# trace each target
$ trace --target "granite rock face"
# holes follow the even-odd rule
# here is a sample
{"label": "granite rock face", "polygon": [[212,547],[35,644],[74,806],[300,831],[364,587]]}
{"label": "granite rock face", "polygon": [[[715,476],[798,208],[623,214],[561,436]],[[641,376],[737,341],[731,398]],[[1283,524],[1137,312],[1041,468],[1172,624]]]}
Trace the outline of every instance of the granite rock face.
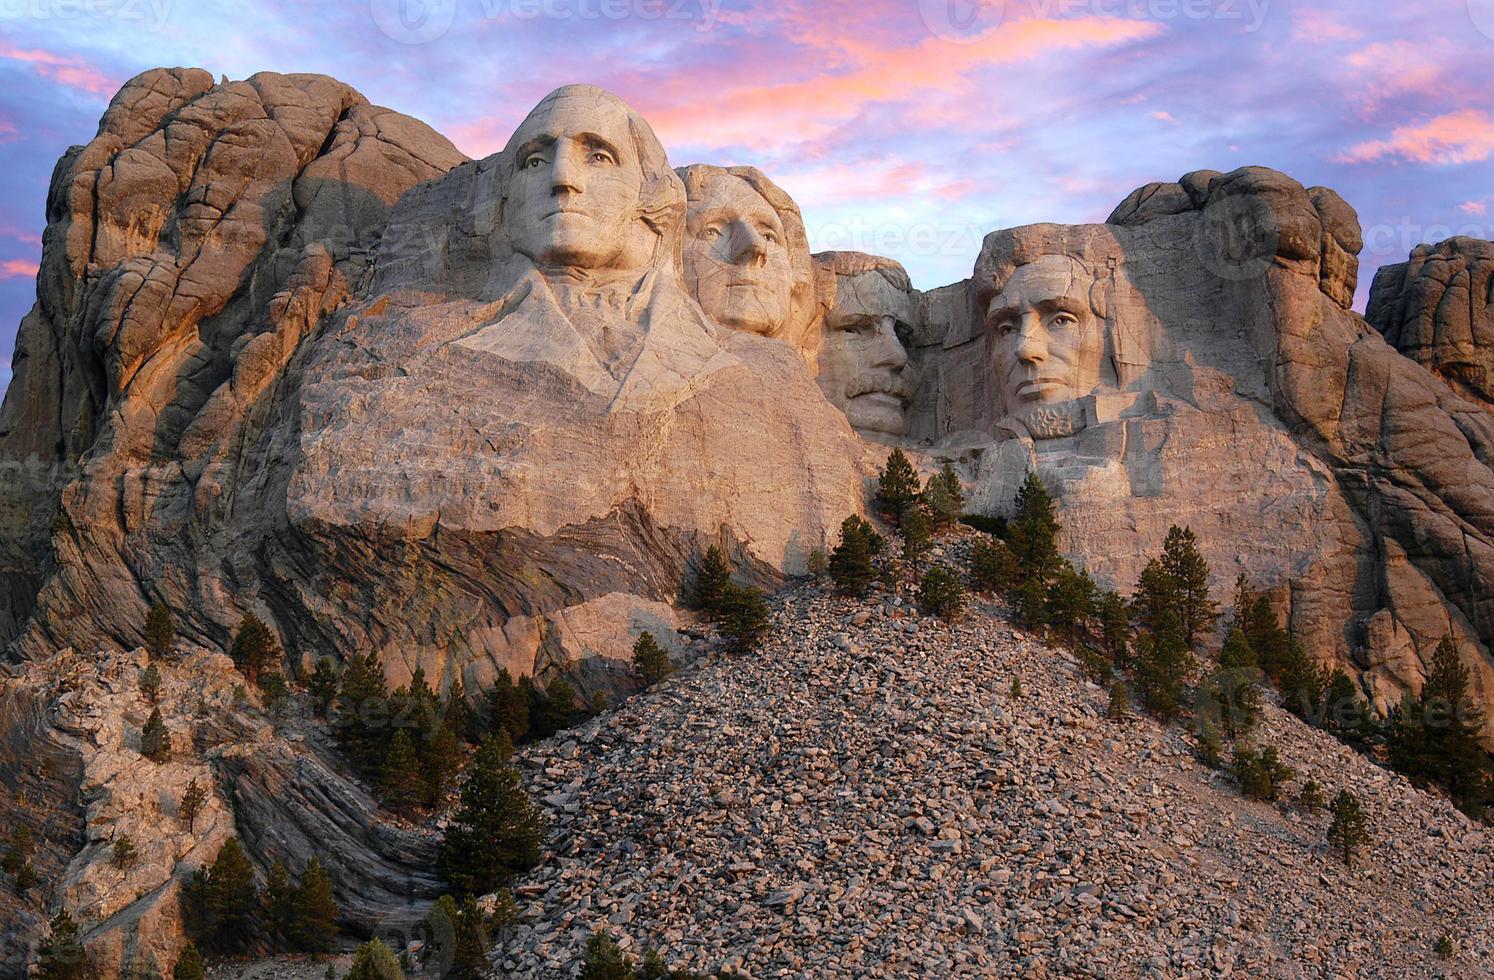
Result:
{"label": "granite rock face", "polygon": [[[482,690],[498,671],[573,679],[585,697],[627,686],[625,657],[643,629],[679,648],[680,585],[706,546],[723,545],[743,577],[772,587],[797,571],[864,502],[888,444],[907,448],[922,468],[955,463],[975,511],[1003,513],[1026,474],[1036,470],[1059,496],[1065,550],[1104,584],[1127,592],[1174,522],[1196,530],[1223,598],[1238,572],[1273,594],[1309,651],[1350,671],[1381,710],[1423,682],[1423,662],[1444,634],[1456,637],[1484,705],[1494,709],[1494,420],[1489,393],[1492,245],[1455,238],[1377,276],[1368,321],[1351,311],[1362,243],[1356,213],[1336,194],[1261,168],[1198,172],[1134,191],[1104,225],[1036,225],[990,233],[966,281],[921,293],[895,261],[856,253],[810,254],[797,204],[751,167],[672,166],[645,119],[609,92],[569,85],[541,100],[499,154],[471,162],[436,133],[324,76],[263,74],[217,85],[201,70],[147,71],[120,90],[90,143],[67,152],[53,176],[36,306],[22,324],[0,429],[0,640],[11,655],[0,750],[35,743],[56,760],[27,796],[52,801],[40,861],[65,870],[60,897],[86,912],[89,940],[109,969],[158,969],[179,938],[171,890],[206,842],[164,837],[123,885],[98,872],[103,826],[149,831],[149,819],[120,804],[131,792],[170,796],[192,769],[154,773],[130,753],[130,673],[150,605],[166,603],[208,683],[230,684],[222,654],[245,612],[256,611],[280,638],[293,679],[320,657],[378,652],[396,685],[420,667],[435,685]],[[431,893],[429,840],[378,820],[366,792],[339,776],[316,730],[256,721],[235,710],[199,722],[179,707],[173,717],[222,791],[213,832],[240,834],[256,861],[300,865],[319,843],[338,842],[333,877],[353,925],[412,917]]]}
{"label": "granite rock face", "polygon": [[1223,597],[1238,572],[1275,592],[1295,632],[1322,662],[1349,667],[1382,711],[1421,685],[1424,661],[1445,634],[1457,638],[1484,703],[1494,702],[1490,577],[1494,572],[1494,471],[1490,468],[1488,415],[1433,374],[1402,356],[1349,307],[1356,285],[1360,233],[1354,211],[1329,189],[1304,187],[1274,170],[1247,168],[1227,174],[1204,171],[1135,191],[1102,226],[1028,226],[988,235],[971,280],[927,295],[927,324],[913,358],[926,378],[911,409],[916,432],[933,456],[962,460],[972,478],[974,507],[1000,513],[1034,468],[1061,497],[1065,547],[1105,584],[1128,591],[1172,523],[1190,525],[1198,534]]}

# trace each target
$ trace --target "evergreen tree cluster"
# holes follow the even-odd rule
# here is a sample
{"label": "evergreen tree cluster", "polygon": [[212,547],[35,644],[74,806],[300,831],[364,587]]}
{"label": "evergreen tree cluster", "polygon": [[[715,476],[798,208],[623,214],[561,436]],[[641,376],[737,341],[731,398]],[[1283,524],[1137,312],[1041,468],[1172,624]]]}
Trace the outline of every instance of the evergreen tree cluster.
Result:
{"label": "evergreen tree cluster", "polygon": [[437,805],[451,785],[462,758],[461,739],[473,727],[461,682],[454,683],[444,698],[438,697],[427,681],[422,668],[417,667],[408,684],[390,693],[383,667],[374,653],[348,662],[335,697],[331,698],[329,716],[344,753],[356,772],[375,782],[385,805],[408,816],[418,808]]}
{"label": "evergreen tree cluster", "polygon": [[271,868],[262,890],[256,882],[252,866],[237,838],[227,839],[210,867],[198,867],[182,893],[182,919],[184,929],[192,941],[191,952],[199,959],[196,968],[200,976],[200,949],[216,955],[238,955],[256,948],[261,937],[272,951],[329,952],[336,938],[339,909],[333,896],[331,880],[319,860],[313,856],[294,883],[279,860]]}
{"label": "evergreen tree cluster", "polygon": [[757,587],[737,582],[733,577],[733,568],[719,547],[712,544],[701,560],[692,592],[693,605],[715,624],[735,652],[746,653],[756,648],[766,636],[771,626],[771,613],[765,597]]}
{"label": "evergreen tree cluster", "polygon": [[[671,969],[657,951],[647,950],[640,963],[635,963],[617,944],[607,932],[599,930],[593,933],[584,949],[580,980],[711,980],[708,976],[679,969]],[[714,980],[733,980],[737,975],[730,973],[714,974]]]}

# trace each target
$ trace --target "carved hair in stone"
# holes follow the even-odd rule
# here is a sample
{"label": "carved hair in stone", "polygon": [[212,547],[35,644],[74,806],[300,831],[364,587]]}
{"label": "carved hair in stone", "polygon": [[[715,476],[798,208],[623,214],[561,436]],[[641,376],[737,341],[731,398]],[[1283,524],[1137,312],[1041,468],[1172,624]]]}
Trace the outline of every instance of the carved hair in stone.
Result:
{"label": "carved hair in stone", "polygon": [[913,327],[919,304],[904,268],[893,260],[857,252],[825,252],[813,256],[822,312],[818,380],[827,399],[842,410],[858,433],[874,438],[903,436],[907,430],[906,410],[916,388],[917,376],[910,365],[902,339]]}
{"label": "carved hair in stone", "polygon": [[590,85],[567,85],[548,94],[523,120],[502,152],[499,171],[503,184],[503,226],[516,252],[529,257],[546,276],[585,273],[633,272],[651,268],[676,268],[685,206],[684,190],[650,125],[619,97]]}
{"label": "carved hair in stone", "polygon": [[1085,426],[1083,399],[1101,389],[1127,389],[1145,374],[1151,362],[1151,318],[1125,275],[1120,251],[1113,239],[1064,241],[1062,227],[1038,225],[988,235],[975,269],[977,305],[991,343],[997,425],[1039,439],[1066,436]]}
{"label": "carved hair in stone", "polygon": [[789,196],[756,168],[695,164],[677,169],[685,185],[688,203],[683,259],[686,287],[711,317],[728,328],[784,339],[802,350],[811,348],[810,325],[814,317],[814,283],[808,243],[800,211]]}

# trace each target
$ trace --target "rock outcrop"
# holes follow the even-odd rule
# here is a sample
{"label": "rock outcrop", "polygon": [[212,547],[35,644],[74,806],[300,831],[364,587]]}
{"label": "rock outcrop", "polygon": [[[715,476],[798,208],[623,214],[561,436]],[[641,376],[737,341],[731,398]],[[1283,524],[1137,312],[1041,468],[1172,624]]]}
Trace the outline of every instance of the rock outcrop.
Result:
{"label": "rock outcrop", "polygon": [[[1354,211],[1327,188],[1307,188],[1272,170],[1247,168],[1228,174],[1201,172],[1133,192],[1103,226],[1029,226],[987,236],[972,280],[928,295],[928,322],[913,355],[925,378],[910,413],[931,455],[964,460],[973,479],[976,508],[1004,511],[1027,472],[1037,470],[1060,496],[1065,548],[1107,585],[1128,591],[1172,524],[1190,525],[1200,538],[1222,597],[1240,572],[1275,592],[1295,633],[1322,662],[1351,668],[1382,712],[1422,683],[1424,662],[1444,635],[1457,639],[1483,704],[1494,704],[1494,595],[1494,483],[1488,414],[1401,354],[1348,308],[1355,290],[1360,233]],[[1076,327],[1028,328],[1020,310],[1036,325],[1063,313]]]}

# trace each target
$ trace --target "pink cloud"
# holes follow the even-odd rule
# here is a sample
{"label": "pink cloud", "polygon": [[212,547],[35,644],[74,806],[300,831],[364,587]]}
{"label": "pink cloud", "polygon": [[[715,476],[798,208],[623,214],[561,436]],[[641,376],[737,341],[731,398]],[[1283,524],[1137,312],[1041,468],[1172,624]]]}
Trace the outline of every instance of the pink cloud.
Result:
{"label": "pink cloud", "polygon": [[1458,205],[1459,210],[1470,215],[1483,216],[1488,213],[1489,207],[1487,201],[1468,201]]}
{"label": "pink cloud", "polygon": [[1153,119],[1171,124],[1176,124],[1177,120],[1169,112],[1163,111],[1155,111],[1150,115]]}
{"label": "pink cloud", "polygon": [[[992,124],[992,102],[979,96],[966,76],[983,68],[1016,63],[1083,48],[1115,46],[1151,37],[1165,29],[1157,23],[1114,18],[1092,18],[1084,20],[1026,20],[1012,23],[972,44],[957,45],[932,36],[912,45],[885,44],[836,35],[839,70],[770,86],[742,84],[723,86],[715,68],[704,69],[711,77],[676,78],[669,92],[648,91],[638,105],[667,145],[746,146],[763,152],[790,143],[815,141],[877,103],[910,106],[912,115],[921,126],[957,125],[977,117],[984,127]],[[812,36],[818,45],[831,42],[817,34]]]}
{"label": "pink cloud", "polygon": [[1295,12],[1293,23],[1293,38],[1300,41],[1319,42],[1327,40],[1355,41],[1363,37],[1362,31],[1338,20],[1327,11],[1304,9]]}
{"label": "pink cloud", "polygon": [[39,270],[39,264],[35,261],[23,259],[14,259],[0,262],[0,278],[35,278]]}
{"label": "pink cloud", "polygon": [[106,76],[96,68],[79,57],[61,55],[41,49],[22,49],[0,41],[0,58],[30,65],[39,76],[56,81],[66,86],[95,95],[110,97],[118,90],[119,84]]}
{"label": "pink cloud", "polygon": [[1396,157],[1413,162],[1444,165],[1480,162],[1494,155],[1494,117],[1475,109],[1465,109],[1440,115],[1420,124],[1395,127],[1388,139],[1367,141],[1357,144],[1338,156],[1335,161],[1343,163],[1367,163],[1390,157]]}

